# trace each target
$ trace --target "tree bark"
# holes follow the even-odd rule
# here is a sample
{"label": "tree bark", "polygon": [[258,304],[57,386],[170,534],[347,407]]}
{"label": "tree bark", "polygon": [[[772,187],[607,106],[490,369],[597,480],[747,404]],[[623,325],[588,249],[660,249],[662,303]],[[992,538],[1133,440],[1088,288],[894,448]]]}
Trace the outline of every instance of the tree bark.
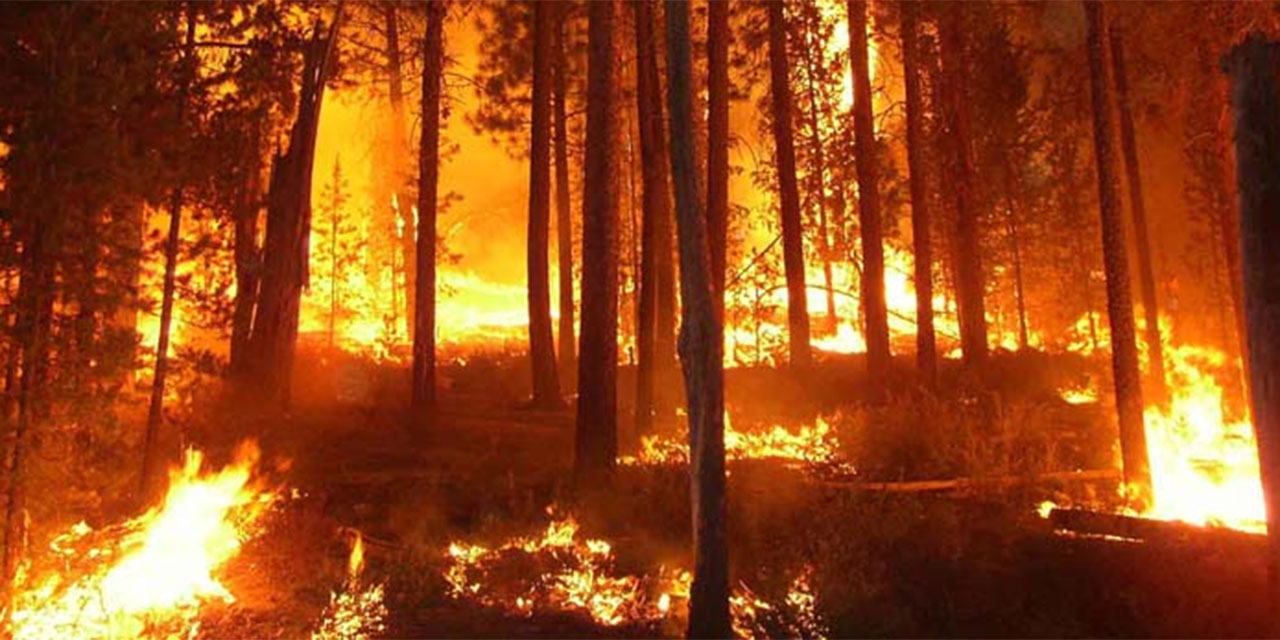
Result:
{"label": "tree bark", "polygon": [[[405,117],[403,79],[399,39],[399,22],[396,2],[386,2],[383,6],[385,27],[389,98],[392,116],[392,156],[394,160],[390,168],[393,182],[392,193],[397,202],[404,203],[401,197],[402,161],[409,151],[404,126]],[[398,209],[405,222],[405,232],[401,234],[399,240],[405,274],[404,314],[408,322],[412,323],[416,307],[415,300],[417,271],[409,265],[416,265],[416,240],[412,210],[402,206]],[[387,203],[378,203],[380,207]]]}
{"label": "tree bark", "polygon": [[955,261],[956,299],[960,324],[963,361],[972,364],[984,361],[988,353],[984,292],[985,285],[980,249],[979,216],[973,196],[973,170],[971,145],[969,101],[963,90],[968,71],[964,7],[961,3],[951,3],[946,7],[940,36],[944,71],[944,91],[947,96],[947,117],[951,143],[952,165],[954,169],[954,196],[956,204],[956,242]]}
{"label": "tree bark", "polygon": [[873,377],[886,373],[891,363],[886,302],[885,298],[883,234],[878,186],[879,170],[876,148],[869,69],[869,46],[866,30],[866,1],[850,0],[848,4],[850,40],[850,58],[854,83],[855,159],[858,177],[860,225],[863,256],[861,291],[864,331],[867,346],[868,370]]}
{"label": "tree bark", "polygon": [[828,167],[819,122],[819,107],[817,99],[816,77],[825,66],[825,60],[814,61],[814,55],[822,56],[821,46],[811,46],[807,38],[812,25],[805,24],[806,38],[802,47],[800,47],[806,70],[807,93],[809,108],[807,115],[813,148],[813,165],[811,169],[815,183],[812,197],[816,204],[818,224],[818,249],[822,265],[826,306],[825,331],[828,335],[834,335],[838,330],[838,320],[833,282],[832,250],[829,231],[826,195],[826,176]]}
{"label": "tree bark", "polygon": [[576,417],[574,473],[575,485],[582,490],[609,483],[616,463],[617,445],[616,384],[617,380],[617,271],[618,267],[616,178],[618,159],[612,148],[618,132],[614,114],[615,97],[615,23],[616,3],[612,0],[602,0],[589,4],[586,154],[584,172],[584,201],[582,285],[582,310],[578,383],[579,395]]}
{"label": "tree bark", "polygon": [[1118,193],[1114,144],[1114,129],[1108,73],[1106,23],[1103,3],[1087,0],[1084,4],[1088,26],[1088,48],[1096,165],[1097,169],[1108,313],[1111,331],[1113,372],[1125,482],[1145,493],[1150,485],[1142,401],[1125,234]]}
{"label": "tree bark", "polygon": [[[165,259],[161,311],[152,387],[143,446],[143,457],[138,481],[136,498],[143,503],[149,500],[151,492],[157,479],[157,466],[159,462],[158,438],[163,418],[163,404],[168,366],[168,357],[176,284],[176,265],[179,246],[183,198],[182,177],[174,188],[169,202],[170,220],[164,251]],[[183,54],[184,76],[180,85],[177,106],[177,123],[182,126],[185,115],[189,90],[194,70],[193,45],[195,37],[195,25],[194,6],[190,2],[186,6],[186,26],[185,49]]]}
{"label": "tree bark", "polygon": [[554,92],[553,106],[555,133],[554,143],[557,244],[558,262],[559,302],[559,368],[562,389],[573,388],[577,369],[576,359],[572,224],[571,200],[568,159],[567,97],[566,72],[567,61],[564,49],[564,34],[567,10],[563,4],[557,3],[554,48],[553,86]]}
{"label": "tree bark", "polygon": [[727,242],[729,161],[729,49],[732,36],[728,24],[730,2],[708,2],[707,54],[708,76],[708,111],[707,178],[706,213],[710,266],[716,316],[722,329],[724,320]]}
{"label": "tree bark", "polygon": [[263,271],[259,289],[259,304],[255,314],[250,347],[254,383],[257,391],[270,403],[283,410],[288,410],[294,354],[298,328],[300,295],[308,279],[309,239],[311,220],[311,179],[318,125],[329,61],[342,17],[340,8],[327,37],[323,36],[318,24],[304,54],[303,74],[297,114],[291,132],[288,150],[274,159],[268,202],[267,227],[263,250]]}
{"label": "tree bark", "polygon": [[436,293],[436,250],[441,86],[444,58],[443,27],[448,5],[442,1],[427,4],[427,19],[424,37],[421,136],[419,155],[419,173],[418,196],[419,223],[416,230],[415,303],[412,319],[413,333],[413,355],[411,405],[412,423],[419,429],[433,426],[437,399],[435,363]]}
{"label": "tree bark", "polygon": [[691,142],[696,138],[692,120],[692,99],[688,2],[673,2],[665,4],[668,54],[668,103],[671,139],[670,152],[676,199],[683,317],[679,348],[685,379],[690,435],[691,489],[694,559],[694,575],[690,596],[687,638],[727,638],[732,635],[728,598],[729,591],[725,471],[722,330],[717,316],[708,253],[707,225],[699,201],[698,169]]}
{"label": "tree bark", "polygon": [[800,214],[792,122],[792,95],[789,81],[784,2],[768,2],[768,38],[772,124],[779,184],[784,262],[788,300],[789,349],[791,366],[800,369],[807,368],[811,362],[810,331],[806,292],[802,221]]}
{"label": "tree bark", "polygon": [[261,258],[257,241],[261,196],[261,166],[262,156],[261,137],[263,122],[255,123],[243,169],[244,173],[234,215],[234,252],[236,292],[233,311],[229,369],[233,377],[242,374],[246,367],[247,353],[257,299]]}
{"label": "tree bark", "polygon": [[554,25],[553,7],[547,2],[535,2],[533,8],[533,64],[530,149],[529,213],[527,236],[527,263],[530,361],[532,375],[533,407],[553,408],[562,405],[556,362],[555,346],[550,311],[549,252],[551,170],[551,102],[552,62],[551,49]]}
{"label": "tree bark", "polygon": [[912,1],[900,4],[902,48],[905,88],[907,153],[910,187],[914,260],[914,284],[916,292],[916,366],[919,373],[929,386],[936,384],[937,376],[936,338],[933,315],[933,299],[931,216],[929,204],[927,179],[924,173],[926,165],[924,154],[924,110],[917,21],[918,5]]}
{"label": "tree bark", "polygon": [[1149,375],[1153,399],[1162,402],[1166,399],[1166,386],[1159,316],[1151,244],[1149,236],[1132,109],[1122,38],[1118,32],[1112,32],[1110,39],[1116,96],[1119,113],[1121,147],[1124,159],[1139,268],[1139,281],[1145,324],[1145,338],[1150,366]]}
{"label": "tree bark", "polygon": [[1267,508],[1270,581],[1273,633],[1280,629],[1280,582],[1280,530],[1276,527],[1280,516],[1280,255],[1275,252],[1275,239],[1280,236],[1280,116],[1275,71],[1280,58],[1280,47],[1255,31],[1227,55],[1222,64],[1232,81],[1231,98],[1236,157],[1236,175],[1240,225],[1244,303],[1247,319],[1249,391],[1259,457],[1262,484]]}

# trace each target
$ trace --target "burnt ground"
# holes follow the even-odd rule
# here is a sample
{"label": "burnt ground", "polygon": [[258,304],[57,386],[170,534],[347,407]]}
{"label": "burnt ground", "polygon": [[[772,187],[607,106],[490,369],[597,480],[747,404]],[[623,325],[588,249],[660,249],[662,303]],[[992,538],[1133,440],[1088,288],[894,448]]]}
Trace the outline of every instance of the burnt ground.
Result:
{"label": "burnt ground", "polygon": [[[198,441],[227,443],[240,433],[259,432],[267,458],[292,462],[279,481],[299,491],[270,517],[264,532],[232,563],[226,580],[240,601],[206,612],[201,634],[210,637],[298,637],[308,635],[344,574],[348,548],[344,531],[358,528],[368,539],[368,578],[386,582],[391,637],[643,637],[678,634],[680,629],[639,626],[605,628],[575,614],[512,615],[449,599],[441,572],[449,540],[491,541],[544,528],[549,504],[576,512],[586,534],[612,541],[621,570],[648,572],[658,565],[690,567],[687,480],[680,469],[622,468],[607,497],[574,497],[567,481],[572,461],[573,411],[531,411],[519,406],[527,385],[521,362],[492,357],[445,368],[441,418],[429,433],[414,433],[403,426],[403,368],[311,360],[300,369],[297,408],[287,417],[258,418],[216,410],[191,430]],[[1264,556],[1258,545],[1196,542],[1135,543],[1055,535],[1034,508],[1045,497],[1106,495],[1114,488],[1025,483],[946,493],[872,491],[847,484],[814,482],[814,475],[766,462],[730,464],[729,507],[733,577],[767,598],[780,599],[792,575],[810,565],[817,606],[833,637],[1241,637],[1265,635]],[[830,361],[804,382],[770,370],[731,370],[727,397],[738,429],[775,421],[789,424],[840,411],[841,440],[873,479],[890,480],[973,475],[976,463],[1000,468],[997,475],[1035,472],[1037,465],[1086,467],[1109,455],[1095,444],[1108,441],[1106,408],[1069,406],[1053,399],[1057,377],[1087,375],[1091,365],[1053,360],[1022,362],[1005,359],[992,374],[944,376],[943,388],[968,389],[951,400],[928,400],[903,386],[869,405],[854,361]],[[920,422],[893,423],[885,415],[932,403]],[[941,430],[964,431],[971,422],[988,431],[955,444]],[[622,370],[619,408],[629,410],[630,371]],[[983,439],[1015,443],[971,453]],[[879,435],[850,439],[851,424]],[[929,465],[900,463],[913,451]],[[934,440],[947,450],[923,456]],[[356,392],[343,387],[359,379]]]}

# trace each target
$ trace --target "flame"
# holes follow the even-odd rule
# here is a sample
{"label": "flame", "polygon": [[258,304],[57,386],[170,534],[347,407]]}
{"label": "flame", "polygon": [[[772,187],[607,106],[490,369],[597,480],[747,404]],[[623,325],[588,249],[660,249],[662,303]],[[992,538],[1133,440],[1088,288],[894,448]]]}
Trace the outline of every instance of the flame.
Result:
{"label": "flame", "polygon": [[135,519],[109,529],[94,531],[82,522],[52,541],[50,550],[68,570],[54,573],[29,590],[19,586],[10,622],[13,638],[135,637],[167,629],[184,629],[193,634],[198,625],[197,616],[204,601],[232,602],[235,598],[213,575],[235,556],[274,496],[249,485],[259,454],[255,443],[242,444],[233,464],[217,472],[202,473],[203,454],[188,449],[182,466],[170,472],[170,487],[162,505]]}
{"label": "flame", "polygon": [[[516,615],[529,616],[539,609],[582,612],[602,626],[663,623],[678,630],[686,619],[693,575],[687,570],[659,566],[654,573],[643,575],[615,575],[613,546],[605,540],[579,537],[580,526],[573,517],[554,518],[539,537],[515,537],[493,548],[459,541],[451,542],[445,555],[448,562],[443,574],[453,598],[503,610]],[[735,633],[742,637],[768,636],[761,624],[767,617],[780,621],[790,637],[823,638],[827,630],[816,611],[816,600],[809,586],[811,569],[807,568],[794,581],[782,604],[775,605],[758,597],[743,583],[730,596],[730,610]],[[530,566],[543,572],[530,576],[527,571]]]}
{"label": "flame", "polygon": [[383,583],[365,584],[361,578],[364,567],[364,548],[363,535],[356,531],[348,562],[348,574],[343,590],[339,593],[331,592],[329,604],[317,629],[311,635],[312,640],[365,640],[383,632],[388,611],[384,603],[384,587]]}
{"label": "flame", "polygon": [[[744,432],[733,429],[727,411],[725,417],[725,454],[727,460],[777,459],[812,467],[836,468],[849,473],[853,472],[852,466],[841,457],[834,428],[822,417],[818,417],[812,425],[802,425],[793,430],[778,424],[762,432]],[[689,448],[686,440],[662,435],[649,435],[641,438],[640,450],[636,455],[619,457],[619,463],[625,465],[666,465],[689,464]]]}

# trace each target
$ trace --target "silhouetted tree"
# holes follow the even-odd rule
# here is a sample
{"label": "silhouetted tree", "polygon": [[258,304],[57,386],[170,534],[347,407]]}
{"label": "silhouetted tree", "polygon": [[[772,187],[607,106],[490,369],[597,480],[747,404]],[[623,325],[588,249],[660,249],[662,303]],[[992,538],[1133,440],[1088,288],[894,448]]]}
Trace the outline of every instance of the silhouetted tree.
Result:
{"label": "silhouetted tree", "polygon": [[533,59],[531,115],[529,209],[527,239],[527,262],[530,360],[532,375],[533,405],[537,407],[555,407],[561,404],[550,309],[549,256],[551,161],[551,139],[552,47],[554,24],[553,8],[548,2],[535,2],[533,13]]}
{"label": "silhouetted tree", "polygon": [[420,428],[433,424],[436,405],[435,354],[437,221],[441,92],[444,58],[443,27],[448,5],[443,2],[430,2],[428,6],[423,49],[423,79],[421,103],[421,137],[419,149],[418,221],[416,243],[416,293],[413,319],[413,352],[411,406],[412,419]]}
{"label": "silhouetted tree", "polygon": [[916,365],[921,376],[930,384],[936,382],[937,372],[936,341],[933,316],[932,247],[932,229],[924,148],[924,103],[919,55],[919,35],[917,23],[918,4],[911,2],[899,4],[905,91],[907,159],[910,177],[912,224],[912,237],[914,253],[914,283],[916,294]]}

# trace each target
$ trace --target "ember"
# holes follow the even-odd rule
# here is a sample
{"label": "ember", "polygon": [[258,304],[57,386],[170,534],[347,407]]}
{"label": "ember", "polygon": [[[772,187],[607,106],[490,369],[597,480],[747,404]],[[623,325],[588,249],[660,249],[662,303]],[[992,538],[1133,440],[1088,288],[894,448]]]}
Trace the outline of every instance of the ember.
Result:
{"label": "ember", "polygon": [[364,567],[364,544],[362,535],[356,531],[348,564],[348,573],[342,592],[330,594],[330,600],[319,626],[312,634],[312,640],[366,640],[383,632],[388,611],[384,603],[384,585],[380,583],[366,583],[362,578]]}
{"label": "ember", "polygon": [[[818,417],[812,425],[802,425],[796,430],[777,425],[762,432],[744,432],[733,429],[727,412],[725,418],[725,452],[727,460],[780,460],[792,465],[838,471],[848,474],[853,474],[853,467],[840,456],[834,430],[823,417]],[[619,457],[619,463],[625,465],[688,465],[688,445],[686,440],[660,435],[643,436],[638,455]]]}

